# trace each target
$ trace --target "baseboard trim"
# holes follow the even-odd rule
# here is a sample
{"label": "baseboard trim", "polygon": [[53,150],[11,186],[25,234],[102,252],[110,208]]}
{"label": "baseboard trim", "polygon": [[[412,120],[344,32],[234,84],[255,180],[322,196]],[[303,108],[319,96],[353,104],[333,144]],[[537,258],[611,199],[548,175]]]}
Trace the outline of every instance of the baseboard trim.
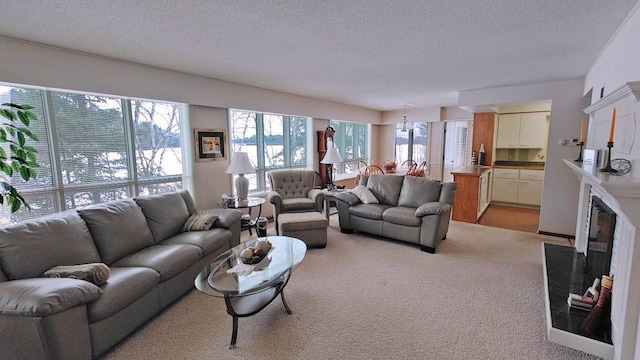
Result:
{"label": "baseboard trim", "polygon": [[544,231],[538,230],[537,232],[538,234],[565,238],[571,240],[575,239],[575,236],[571,235],[557,233]]}

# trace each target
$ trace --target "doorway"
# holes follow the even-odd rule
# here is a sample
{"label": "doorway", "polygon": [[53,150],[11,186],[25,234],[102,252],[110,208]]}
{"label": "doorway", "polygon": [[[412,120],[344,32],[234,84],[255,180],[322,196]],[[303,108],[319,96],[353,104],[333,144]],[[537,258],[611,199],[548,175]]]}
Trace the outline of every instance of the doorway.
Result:
{"label": "doorway", "polygon": [[453,170],[470,164],[471,131],[472,123],[471,121],[447,121],[445,124],[445,136],[443,156],[443,182],[453,182],[453,176],[451,173]]}

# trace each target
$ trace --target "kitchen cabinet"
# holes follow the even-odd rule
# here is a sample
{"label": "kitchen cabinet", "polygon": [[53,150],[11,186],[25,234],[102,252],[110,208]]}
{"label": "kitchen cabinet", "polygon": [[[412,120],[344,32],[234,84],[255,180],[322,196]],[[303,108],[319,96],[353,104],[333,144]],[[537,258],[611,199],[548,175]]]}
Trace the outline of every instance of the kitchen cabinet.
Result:
{"label": "kitchen cabinet", "polygon": [[498,120],[498,126],[496,144],[496,148],[544,148],[547,136],[547,117],[549,113],[524,113],[499,115]]}
{"label": "kitchen cabinet", "polygon": [[481,175],[479,181],[480,183],[478,207],[477,213],[478,211],[477,218],[485,211],[489,204],[491,199],[491,185],[490,187],[491,179],[491,171],[487,171]]}
{"label": "kitchen cabinet", "polygon": [[495,168],[493,178],[493,187],[491,196],[491,200],[494,201],[540,206],[541,202],[544,174],[544,170],[516,169],[511,169]]}
{"label": "kitchen cabinet", "polygon": [[452,219],[472,223],[476,223],[479,218],[489,205],[491,198],[491,192],[492,168],[484,166],[467,166],[454,170],[452,174],[457,185],[452,212]]}
{"label": "kitchen cabinet", "polygon": [[531,205],[541,205],[541,199],[543,186],[544,172],[543,170],[531,170],[521,169],[520,171],[518,187],[518,196],[517,203]]}
{"label": "kitchen cabinet", "polygon": [[501,178],[495,178],[494,176],[493,183],[492,200],[496,201],[505,202],[510,202],[514,203],[517,202],[518,196],[518,180]]}

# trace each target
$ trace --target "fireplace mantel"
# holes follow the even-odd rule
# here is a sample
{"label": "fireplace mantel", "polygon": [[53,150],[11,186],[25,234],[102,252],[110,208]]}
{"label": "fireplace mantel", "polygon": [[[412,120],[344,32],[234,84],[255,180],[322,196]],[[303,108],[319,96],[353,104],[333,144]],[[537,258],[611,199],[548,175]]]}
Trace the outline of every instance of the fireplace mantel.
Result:
{"label": "fireplace mantel", "polygon": [[640,179],[628,177],[629,176],[619,176],[613,175],[607,172],[602,172],[594,168],[580,166],[575,161],[564,159],[565,164],[575,173],[579,180],[583,181],[583,179],[593,186],[598,187],[615,198],[640,198]]}

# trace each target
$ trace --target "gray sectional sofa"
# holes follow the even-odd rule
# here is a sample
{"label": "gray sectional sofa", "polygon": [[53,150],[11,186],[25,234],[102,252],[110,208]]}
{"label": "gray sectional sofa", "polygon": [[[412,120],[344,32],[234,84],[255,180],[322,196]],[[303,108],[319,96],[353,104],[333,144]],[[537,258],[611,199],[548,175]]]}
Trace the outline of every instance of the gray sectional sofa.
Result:
{"label": "gray sectional sofa", "polygon": [[358,184],[364,186],[374,195],[376,203],[363,203],[357,195],[349,191],[339,192],[334,195],[338,210],[341,232],[350,233],[354,230],[403,241],[418,244],[421,250],[434,253],[441,240],[445,239],[449,226],[452,206],[456,188],[456,183],[441,183],[440,181],[411,176],[383,175],[361,176]]}
{"label": "gray sectional sofa", "polygon": [[[198,212],[217,216],[212,228],[205,231],[181,231],[188,217],[196,211],[193,199],[186,190],[106,203],[25,222],[0,229],[0,359],[92,359],[98,357],[168,305],[193,288],[195,278],[202,268],[218,255],[239,243],[241,211],[229,209],[214,209]],[[109,266],[110,276],[107,282],[99,286],[87,281],[70,278],[43,278],[43,273],[56,266],[85,264],[104,263]]]}

